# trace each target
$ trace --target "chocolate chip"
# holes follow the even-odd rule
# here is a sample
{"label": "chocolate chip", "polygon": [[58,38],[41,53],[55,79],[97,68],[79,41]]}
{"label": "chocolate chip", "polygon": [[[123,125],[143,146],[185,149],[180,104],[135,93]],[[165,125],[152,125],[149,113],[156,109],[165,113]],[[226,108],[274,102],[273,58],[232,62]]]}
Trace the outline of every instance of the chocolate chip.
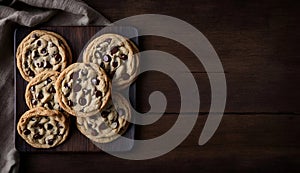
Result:
{"label": "chocolate chip", "polygon": [[125,60],[129,59],[128,58],[128,56],[124,54],[123,53],[120,57],[120,59]]}
{"label": "chocolate chip", "polygon": [[105,123],[102,123],[99,127],[99,131],[101,131],[107,129],[107,127]]}
{"label": "chocolate chip", "polygon": [[60,54],[57,54],[55,57],[55,61],[58,62],[62,61],[60,60],[62,59]]}
{"label": "chocolate chip", "polygon": [[65,94],[65,97],[69,97],[71,92],[69,92]]}
{"label": "chocolate chip", "polygon": [[54,87],[55,86],[51,86],[48,90],[49,93],[56,93],[56,91]]}
{"label": "chocolate chip", "polygon": [[44,66],[43,62],[38,62],[37,65],[38,68],[42,68]]}
{"label": "chocolate chip", "polygon": [[122,77],[125,81],[126,80],[130,78],[130,75],[126,73],[124,73],[123,75],[122,73]]}
{"label": "chocolate chip", "polygon": [[30,69],[29,68],[29,73],[27,74],[31,77],[34,77],[35,75],[35,73]]}
{"label": "chocolate chip", "polygon": [[47,52],[46,48],[43,48],[41,51],[42,54],[46,54]]}
{"label": "chocolate chip", "polygon": [[28,63],[29,62],[25,61],[24,66],[26,68],[28,68]]}
{"label": "chocolate chip", "polygon": [[47,80],[46,80],[48,84],[52,82],[52,79],[51,78],[47,78]]}
{"label": "chocolate chip", "polygon": [[41,46],[41,41],[39,39],[37,42],[38,47],[39,46]]}
{"label": "chocolate chip", "polygon": [[67,104],[69,105],[67,106],[73,107],[74,105],[74,104],[70,99]]}
{"label": "chocolate chip", "polygon": [[100,57],[101,59],[101,55],[99,51],[95,51],[94,56],[99,59]]}
{"label": "chocolate chip", "polygon": [[35,51],[34,56],[35,59],[39,58],[40,55],[39,54],[37,51]]}
{"label": "chocolate chip", "polygon": [[73,91],[76,92],[80,91],[82,87],[80,86],[82,85],[77,84],[73,87]]}
{"label": "chocolate chip", "polygon": [[96,136],[98,135],[98,133],[95,129],[91,129],[91,135]]}
{"label": "chocolate chip", "polygon": [[31,86],[30,89],[31,91],[35,91],[35,86]]}
{"label": "chocolate chip", "polygon": [[120,46],[117,46],[113,47],[110,51],[111,55],[115,54],[117,51],[118,53],[119,47]]}
{"label": "chocolate chip", "polygon": [[101,81],[96,78],[92,78],[91,81],[94,85],[99,85],[100,82]]}
{"label": "chocolate chip", "polygon": [[114,62],[113,62],[112,66],[116,68],[118,66],[118,62],[116,61]]}
{"label": "chocolate chip", "polygon": [[125,113],[124,109],[120,108],[119,110],[118,108],[118,115],[120,116],[125,114]]}
{"label": "chocolate chip", "polygon": [[96,97],[101,97],[102,96],[102,92],[98,90],[96,90],[95,93]]}
{"label": "chocolate chip", "polygon": [[42,99],[44,96],[41,90],[38,94],[37,98],[40,99]]}
{"label": "chocolate chip", "polygon": [[70,76],[71,79],[78,79],[79,77],[79,72],[73,72]]}
{"label": "chocolate chip", "polygon": [[39,37],[35,34],[34,33],[31,37],[35,39],[37,39]]}
{"label": "chocolate chip", "polygon": [[30,130],[26,129],[24,131],[24,135],[28,135],[32,132]]}
{"label": "chocolate chip", "polygon": [[53,145],[54,141],[53,139],[50,139],[47,141],[48,145]]}
{"label": "chocolate chip", "polygon": [[104,63],[105,62],[107,62],[111,61],[111,57],[109,55],[105,55],[103,58]]}
{"label": "chocolate chip", "polygon": [[86,105],[87,101],[85,98],[81,97],[79,100],[79,104],[83,106]]}
{"label": "chocolate chip", "polygon": [[41,139],[43,136],[39,134],[36,134],[32,137],[35,139]]}
{"label": "chocolate chip", "polygon": [[64,86],[65,88],[70,89],[70,87],[67,82],[66,84],[65,82]]}
{"label": "chocolate chip", "polygon": [[44,65],[44,68],[52,68],[53,66],[53,65],[49,63],[51,62],[46,61]]}
{"label": "chocolate chip", "polygon": [[107,111],[102,111],[101,114],[102,117],[105,118],[109,115],[109,112]]}
{"label": "chocolate chip", "polygon": [[82,75],[85,76],[88,74],[88,70],[84,69],[82,69],[81,72]]}
{"label": "chocolate chip", "polygon": [[105,68],[105,66],[103,62],[101,62],[100,65],[101,68]]}
{"label": "chocolate chip", "polygon": [[37,100],[33,100],[35,99],[31,100],[32,105],[37,105],[38,104]]}
{"label": "chocolate chip", "polygon": [[106,43],[110,44],[112,39],[111,38],[107,38],[104,42],[108,42]]}
{"label": "chocolate chip", "polygon": [[47,130],[51,130],[53,127],[53,125],[49,124],[47,124]]}

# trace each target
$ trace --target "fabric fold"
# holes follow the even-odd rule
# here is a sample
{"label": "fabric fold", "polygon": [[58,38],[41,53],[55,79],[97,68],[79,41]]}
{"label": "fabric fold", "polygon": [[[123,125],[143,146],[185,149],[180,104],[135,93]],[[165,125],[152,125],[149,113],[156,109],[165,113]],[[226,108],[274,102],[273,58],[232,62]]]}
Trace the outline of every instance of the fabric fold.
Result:
{"label": "fabric fold", "polygon": [[51,1],[47,0],[16,0],[12,1],[4,0],[0,0],[0,61],[1,59],[0,68],[0,103],[1,107],[0,116],[0,167],[1,173],[14,172],[18,172],[19,155],[15,149],[14,138],[14,94],[13,69],[14,60],[13,43],[13,37],[14,31],[18,25],[31,27],[41,24],[52,26],[67,26],[90,25],[107,25],[111,23],[101,14],[82,1],[76,0],[55,0]]}

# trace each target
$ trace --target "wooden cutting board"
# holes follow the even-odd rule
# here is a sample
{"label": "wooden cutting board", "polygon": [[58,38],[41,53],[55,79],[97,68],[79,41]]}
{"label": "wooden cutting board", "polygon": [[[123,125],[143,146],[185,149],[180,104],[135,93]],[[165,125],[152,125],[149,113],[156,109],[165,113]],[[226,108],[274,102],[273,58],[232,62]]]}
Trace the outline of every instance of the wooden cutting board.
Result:
{"label": "wooden cutting board", "polygon": [[[25,142],[18,134],[16,129],[16,125],[21,115],[29,109],[26,104],[24,95],[26,86],[28,84],[22,77],[19,72],[15,60],[14,66],[14,70],[15,101],[15,146],[18,151],[23,152],[97,152],[102,151],[97,147],[87,138],[78,131],[75,124],[76,121],[74,117],[71,117],[71,126],[70,133],[66,141],[62,144],[54,148],[48,149],[37,149],[32,147]],[[48,27],[30,28],[22,27],[15,30],[14,41],[14,51],[16,55],[16,50],[19,44],[25,36],[27,36],[32,30],[39,29],[47,30],[55,32],[61,35],[65,38],[69,45],[72,51],[73,55],[73,62],[82,62],[82,57],[80,57],[80,53],[91,38],[96,34],[98,35],[100,30],[104,28],[103,26],[97,26],[93,27]],[[127,151],[131,150],[134,144],[132,140],[123,140],[120,138],[110,143],[104,144],[101,147],[105,148],[105,150],[114,151]],[[138,47],[138,34],[136,29],[132,27],[115,27],[115,26],[104,29],[106,30],[102,33],[116,33],[122,35],[126,37],[130,37],[135,36],[135,37],[131,39]],[[135,90],[137,84],[133,83],[130,88],[130,101],[133,107],[136,107],[136,99]],[[135,129],[134,123],[130,125],[126,132],[123,136],[124,136],[130,139],[134,139]]]}

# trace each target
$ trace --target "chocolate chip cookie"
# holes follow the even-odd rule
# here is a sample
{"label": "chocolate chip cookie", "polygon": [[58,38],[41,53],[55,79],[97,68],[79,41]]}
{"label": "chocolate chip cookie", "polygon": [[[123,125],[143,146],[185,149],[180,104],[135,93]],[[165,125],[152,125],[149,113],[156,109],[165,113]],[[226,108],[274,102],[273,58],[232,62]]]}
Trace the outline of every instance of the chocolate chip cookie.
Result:
{"label": "chocolate chip cookie", "polygon": [[51,109],[60,110],[60,105],[59,107],[58,99],[56,94],[55,83],[59,75],[59,72],[53,71],[45,71],[39,74],[29,82],[26,88],[25,95],[26,102],[27,106],[31,109],[37,107],[44,107],[48,109]]}
{"label": "chocolate chip cookie", "polygon": [[72,55],[71,51],[64,38],[53,32],[41,30],[33,30],[29,35],[25,37],[19,45],[17,49],[16,60],[17,58],[17,66],[22,76],[26,81],[30,81],[32,79],[38,74],[44,71],[48,71],[52,70],[60,72],[66,68],[68,63],[72,62]]}
{"label": "chocolate chip cookie", "polygon": [[125,98],[121,94],[114,93],[114,101],[110,100],[106,107],[99,113],[95,115],[87,117],[77,117],[77,127],[81,133],[90,139],[95,142],[102,143],[107,143],[112,141],[116,139],[126,131],[129,125],[129,121],[131,117],[131,113],[129,104]]}
{"label": "chocolate chip cookie", "polygon": [[93,115],[101,111],[108,101],[110,97],[111,93],[111,82],[105,73],[106,72],[96,64],[90,63],[74,63],[64,70],[59,76],[56,82],[56,86],[58,98],[59,103],[60,107],[70,114],[77,116],[84,117]]}
{"label": "chocolate chip cookie", "polygon": [[128,39],[120,35],[116,34],[103,34],[90,42],[86,48],[83,53],[83,58],[84,62],[90,62],[99,64],[106,72],[110,78],[114,78],[113,82],[113,86],[117,88],[124,88],[130,85],[136,77],[138,72],[139,62],[138,50],[136,46]]}
{"label": "chocolate chip cookie", "polygon": [[36,148],[50,148],[58,145],[62,143],[67,137],[69,133],[69,120],[63,114],[58,111],[54,110],[49,110],[42,107],[37,107],[26,112],[22,115],[17,125],[17,130],[19,134],[27,143]]}

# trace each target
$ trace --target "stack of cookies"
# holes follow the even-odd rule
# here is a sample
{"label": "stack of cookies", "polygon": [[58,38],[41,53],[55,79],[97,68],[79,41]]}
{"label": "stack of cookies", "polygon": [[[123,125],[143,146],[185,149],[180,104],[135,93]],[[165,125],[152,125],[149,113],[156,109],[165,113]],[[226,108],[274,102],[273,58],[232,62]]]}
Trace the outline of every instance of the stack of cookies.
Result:
{"label": "stack of cookies", "polygon": [[83,63],[75,63],[68,66],[72,61],[72,54],[70,49],[63,37],[53,32],[41,30],[35,30],[25,37],[18,47],[17,52],[17,65],[21,75],[25,80],[29,82],[26,88],[25,95],[26,103],[30,110],[24,113],[18,122],[17,129],[21,137],[30,145],[37,148],[48,148],[56,146],[60,144],[67,138],[70,126],[69,115],[76,116],[77,127],[81,133],[93,141],[101,143],[107,143],[116,139],[126,131],[131,117],[130,105],[122,95],[117,93],[113,93],[114,96],[112,101],[112,85],[118,89],[122,89],[129,86],[136,77],[139,63],[139,59],[137,55],[138,50],[132,42],[122,36],[115,34],[105,34],[98,37],[91,41],[83,52]]}

